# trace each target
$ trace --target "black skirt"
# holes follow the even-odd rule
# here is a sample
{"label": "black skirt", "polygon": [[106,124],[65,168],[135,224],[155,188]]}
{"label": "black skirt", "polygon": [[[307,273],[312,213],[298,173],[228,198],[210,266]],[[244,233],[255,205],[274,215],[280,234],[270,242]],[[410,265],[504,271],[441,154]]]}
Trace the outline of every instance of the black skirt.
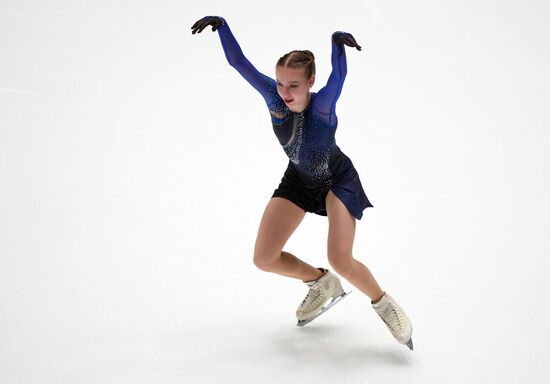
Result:
{"label": "black skirt", "polygon": [[354,217],[359,220],[361,219],[365,208],[373,206],[368,199],[364,191],[358,174],[350,159],[341,151],[330,167],[333,177],[322,183],[316,183],[308,180],[299,173],[290,160],[279,185],[274,191],[272,197],[280,197],[288,199],[306,212],[310,212],[323,216],[327,216],[326,207],[326,197],[330,189],[340,199]]}

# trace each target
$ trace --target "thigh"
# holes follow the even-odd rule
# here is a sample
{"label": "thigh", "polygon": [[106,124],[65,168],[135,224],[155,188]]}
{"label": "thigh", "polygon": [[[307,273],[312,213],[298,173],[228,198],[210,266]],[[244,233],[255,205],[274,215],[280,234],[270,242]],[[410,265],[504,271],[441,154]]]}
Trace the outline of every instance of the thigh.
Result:
{"label": "thigh", "polygon": [[343,258],[347,257],[351,258],[356,226],[356,220],[355,218],[339,198],[330,190],[326,198],[326,205],[329,224],[328,244],[328,250],[329,258],[335,258],[339,257]]}
{"label": "thigh", "polygon": [[278,255],[282,250],[287,241],[303,219],[306,213],[294,203],[287,199],[280,197],[272,197],[265,208],[258,231],[255,246],[255,254],[267,256],[274,255]]}

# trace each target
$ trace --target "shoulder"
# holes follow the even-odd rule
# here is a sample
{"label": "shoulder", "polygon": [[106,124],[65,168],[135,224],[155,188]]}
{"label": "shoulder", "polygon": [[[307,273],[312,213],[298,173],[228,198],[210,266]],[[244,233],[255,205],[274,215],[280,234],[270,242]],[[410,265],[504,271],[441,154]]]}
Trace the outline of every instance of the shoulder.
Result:
{"label": "shoulder", "polygon": [[320,111],[323,110],[321,103],[322,105],[322,98],[315,97],[317,96],[317,93],[313,93],[312,95],[311,104],[311,109],[316,113],[322,115],[327,115],[327,114]]}
{"label": "shoulder", "polygon": [[282,119],[286,114],[285,115],[282,111],[270,110],[271,115],[279,119]]}
{"label": "shoulder", "polygon": [[273,124],[277,125],[281,124],[285,121],[289,114],[289,109],[278,94],[273,96],[270,103],[268,105],[269,111],[271,115],[271,119]]}

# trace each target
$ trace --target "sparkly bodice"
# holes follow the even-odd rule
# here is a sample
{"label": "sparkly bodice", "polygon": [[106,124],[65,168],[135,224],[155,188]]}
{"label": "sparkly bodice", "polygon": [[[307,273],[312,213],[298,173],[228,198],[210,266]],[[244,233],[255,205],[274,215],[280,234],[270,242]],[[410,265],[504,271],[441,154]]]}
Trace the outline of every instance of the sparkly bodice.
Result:
{"label": "sparkly bodice", "polygon": [[270,112],[274,132],[282,148],[299,173],[309,181],[316,182],[325,182],[332,177],[330,162],[332,158],[340,152],[335,140],[336,123],[330,126],[326,118],[316,111],[315,106],[316,93],[313,93],[308,105],[303,111],[298,113],[290,111],[284,104],[272,105]]}
{"label": "sparkly bodice", "polygon": [[337,44],[332,41],[332,70],[326,85],[316,93],[312,93],[309,103],[303,111],[298,113],[290,110],[279,95],[277,91],[277,84],[275,80],[257,71],[244,55],[225,20],[222,17],[223,25],[218,29],[221,42],[228,62],[261,94],[265,101],[270,114],[274,132],[282,148],[298,172],[306,181],[317,183],[325,182],[333,176],[331,170],[331,162],[341,152],[335,141],[335,133],[337,126],[337,119],[335,111],[336,102],[341,92],[342,86],[347,72],[345,50],[339,56]]}

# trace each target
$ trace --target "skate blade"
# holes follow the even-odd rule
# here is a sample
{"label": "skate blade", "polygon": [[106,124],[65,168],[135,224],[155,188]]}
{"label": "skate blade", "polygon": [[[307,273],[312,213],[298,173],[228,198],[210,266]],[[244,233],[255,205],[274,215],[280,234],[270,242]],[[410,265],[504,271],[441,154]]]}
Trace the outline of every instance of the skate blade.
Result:
{"label": "skate blade", "polygon": [[413,350],[413,345],[412,338],[405,344],[408,348],[409,347],[410,350]]}
{"label": "skate blade", "polygon": [[325,312],[344,298],[349,295],[352,291],[348,291],[350,292],[345,292],[341,295],[336,297],[333,297],[330,303],[319,312],[319,313],[312,317],[306,320],[298,320],[297,325],[298,326],[303,326],[309,323],[319,316]]}

